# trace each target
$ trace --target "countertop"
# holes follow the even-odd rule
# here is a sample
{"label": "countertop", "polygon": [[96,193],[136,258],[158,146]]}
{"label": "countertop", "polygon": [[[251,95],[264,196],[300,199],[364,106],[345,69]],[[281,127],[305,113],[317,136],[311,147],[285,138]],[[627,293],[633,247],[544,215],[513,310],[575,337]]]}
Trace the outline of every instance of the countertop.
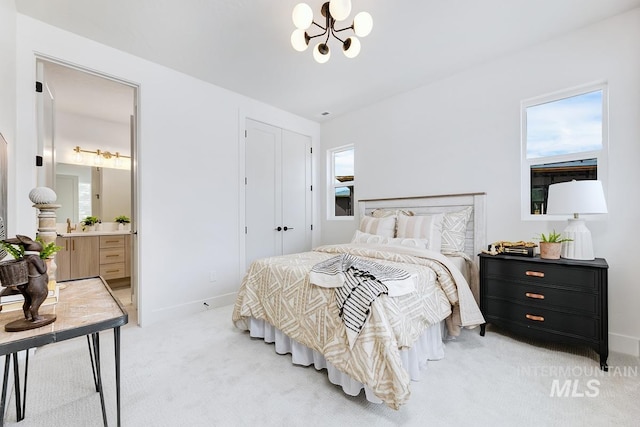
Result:
{"label": "countertop", "polygon": [[113,235],[124,235],[131,234],[131,231],[127,230],[116,230],[112,231],[88,231],[84,232],[80,231],[80,232],[75,231],[70,233],[56,233],[60,237],[75,237],[90,236]]}

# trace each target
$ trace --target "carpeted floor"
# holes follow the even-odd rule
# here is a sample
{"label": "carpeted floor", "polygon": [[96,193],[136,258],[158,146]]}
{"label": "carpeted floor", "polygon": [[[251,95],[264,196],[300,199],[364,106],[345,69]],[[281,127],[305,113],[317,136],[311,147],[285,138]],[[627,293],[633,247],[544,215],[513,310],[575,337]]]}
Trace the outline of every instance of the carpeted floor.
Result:
{"label": "carpeted floor", "polygon": [[[457,340],[447,342],[444,360],[430,362],[420,381],[412,383],[411,401],[397,411],[367,402],[363,396],[349,397],[328,381],[325,372],[291,365],[289,356],[276,355],[273,347],[234,328],[230,320],[232,306],[209,310],[175,321],[138,328],[133,321],[122,330],[122,426],[340,426],[580,426],[636,426],[640,417],[640,359],[613,353],[609,358],[609,374],[599,372],[597,356],[591,351],[537,343],[532,344],[489,326],[485,337],[480,337],[477,330],[465,330]],[[102,426],[99,397],[94,390],[86,339],[81,338],[39,348],[30,360],[26,418],[17,424],[13,399],[9,400],[5,426],[45,427]],[[115,389],[112,333],[102,333],[101,338],[105,394],[110,425],[115,425]]]}

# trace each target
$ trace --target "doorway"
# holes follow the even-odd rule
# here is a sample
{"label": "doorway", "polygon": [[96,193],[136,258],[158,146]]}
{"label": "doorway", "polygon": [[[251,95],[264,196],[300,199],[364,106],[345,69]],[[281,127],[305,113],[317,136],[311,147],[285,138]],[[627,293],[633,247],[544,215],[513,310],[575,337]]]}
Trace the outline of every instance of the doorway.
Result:
{"label": "doorway", "polygon": [[[122,234],[122,254],[118,264],[108,265],[113,259],[114,247],[105,247],[110,253],[109,261],[102,257],[97,274],[105,278],[123,304],[136,313],[138,305],[137,254],[137,168],[137,105],[138,87],[128,82],[45,58],[36,58],[37,77],[38,153],[42,155],[43,165],[38,171],[38,185],[52,187],[58,195],[57,203],[63,206],[59,208],[56,222],[59,238],[98,237],[105,235]],[[102,223],[93,235],[80,234],[83,219],[89,216],[98,217]],[[124,230],[120,229],[115,217],[126,217],[130,221]],[[67,222],[75,229],[69,233]]]}

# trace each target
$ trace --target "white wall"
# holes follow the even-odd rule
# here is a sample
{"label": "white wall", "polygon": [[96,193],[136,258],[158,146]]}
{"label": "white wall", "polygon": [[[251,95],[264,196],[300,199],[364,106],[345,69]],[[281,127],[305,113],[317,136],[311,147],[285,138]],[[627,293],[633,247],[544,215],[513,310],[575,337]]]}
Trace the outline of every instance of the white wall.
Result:
{"label": "white wall", "polygon": [[55,115],[56,137],[56,161],[64,163],[75,163],[75,153],[73,149],[78,145],[84,150],[94,151],[98,149],[113,153],[118,152],[125,155],[130,155],[130,128],[129,123],[120,123],[58,110]]}
{"label": "white wall", "polygon": [[[319,124],[312,122],[169,69],[18,14],[17,19],[17,121],[19,148],[16,158],[18,167],[26,171],[11,190],[17,195],[16,209],[20,220],[16,230],[28,235],[35,232],[35,212],[26,196],[37,183],[31,173],[36,144],[34,108],[35,53],[93,70],[139,85],[139,211],[138,216],[139,320],[145,324],[204,309],[203,301],[213,305],[231,303],[241,281],[240,250],[244,237],[240,234],[243,212],[243,190],[240,186],[242,170],[240,166],[245,116],[311,136],[313,146],[319,142]],[[211,270],[216,272],[217,282],[209,282]]]}
{"label": "white wall", "polygon": [[[15,104],[16,100],[16,34],[16,10],[14,0],[0,0],[0,132],[7,141],[8,167],[7,173],[8,189],[12,187],[15,180],[15,164],[14,160],[15,146],[16,122]],[[4,218],[7,223],[7,236],[12,235],[15,228],[15,213],[12,200],[13,195],[9,190],[7,211],[8,219]]]}
{"label": "white wall", "polygon": [[[564,228],[564,222],[525,222],[520,219],[520,100],[604,79],[609,84],[610,136],[608,199],[609,215],[605,221],[590,222],[597,257],[605,257],[609,264],[609,326],[611,350],[638,355],[640,335],[640,289],[638,285],[635,250],[640,194],[636,187],[640,179],[640,8],[630,12],[521,51],[511,56],[475,68],[330,121],[322,125],[322,157],[326,149],[354,142],[356,147],[356,198],[371,198],[476,192],[487,192],[488,240],[531,240],[542,231]],[[322,244],[348,241],[356,227],[356,222],[327,222],[323,206]]]}

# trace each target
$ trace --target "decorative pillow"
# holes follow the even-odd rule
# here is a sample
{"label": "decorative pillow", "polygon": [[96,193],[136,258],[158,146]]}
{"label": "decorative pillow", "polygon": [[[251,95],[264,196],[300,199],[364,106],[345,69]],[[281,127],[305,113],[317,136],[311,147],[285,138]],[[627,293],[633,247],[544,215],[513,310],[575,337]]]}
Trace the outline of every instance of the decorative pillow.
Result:
{"label": "decorative pillow", "polygon": [[359,230],[366,233],[378,235],[388,237],[395,237],[396,218],[395,216],[383,218],[376,218],[369,216],[364,216],[361,220]]}
{"label": "decorative pillow", "polygon": [[444,213],[429,215],[406,216],[402,215],[398,217],[398,222],[397,237],[409,238],[428,239],[428,247],[426,248],[440,253],[441,247],[441,240],[442,225]]}
{"label": "decorative pillow", "polygon": [[372,234],[359,231],[361,230],[356,230],[354,235],[350,243],[361,243],[378,244],[382,244],[386,243],[389,239],[388,237]]}
{"label": "decorative pillow", "polygon": [[387,244],[393,245],[397,245],[416,248],[425,249],[429,247],[429,243],[428,239],[412,238],[388,238]]}
{"label": "decorative pillow", "polygon": [[447,213],[444,213],[442,233],[441,252],[443,253],[464,252],[465,246],[465,241],[467,225],[472,213],[472,207],[470,206],[460,211]]}
{"label": "decorative pillow", "polygon": [[408,238],[391,238],[383,236],[366,233],[356,230],[356,231],[350,243],[384,244],[397,245],[401,246],[419,248],[423,249],[428,248],[428,239]]}

